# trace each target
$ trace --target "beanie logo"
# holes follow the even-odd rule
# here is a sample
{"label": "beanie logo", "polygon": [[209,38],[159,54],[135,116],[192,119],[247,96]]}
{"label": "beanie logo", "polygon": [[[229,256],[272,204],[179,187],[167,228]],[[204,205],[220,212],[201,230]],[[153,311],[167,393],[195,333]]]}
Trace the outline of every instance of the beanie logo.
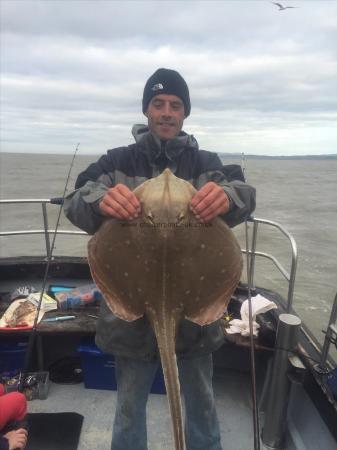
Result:
{"label": "beanie logo", "polygon": [[162,84],[160,83],[156,84],[150,89],[153,91],[163,90],[164,88]]}

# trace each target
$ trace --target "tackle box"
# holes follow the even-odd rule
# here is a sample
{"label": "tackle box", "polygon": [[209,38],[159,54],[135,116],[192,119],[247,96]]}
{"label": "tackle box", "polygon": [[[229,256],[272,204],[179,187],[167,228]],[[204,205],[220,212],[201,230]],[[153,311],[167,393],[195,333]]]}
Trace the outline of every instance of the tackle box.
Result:
{"label": "tackle box", "polygon": [[[25,377],[26,383],[25,381],[23,392],[28,400],[32,400],[37,399],[44,400],[47,398],[49,389],[49,371],[41,371],[39,372],[28,372]],[[18,390],[19,376],[14,377],[6,382],[5,387],[5,392],[14,392]]]}

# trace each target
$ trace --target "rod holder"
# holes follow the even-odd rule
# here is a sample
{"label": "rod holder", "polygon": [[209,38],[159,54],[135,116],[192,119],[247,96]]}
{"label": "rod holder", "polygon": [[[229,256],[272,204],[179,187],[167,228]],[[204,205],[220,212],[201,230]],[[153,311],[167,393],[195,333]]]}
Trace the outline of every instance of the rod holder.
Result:
{"label": "rod holder", "polygon": [[264,425],[261,436],[263,444],[269,449],[284,450],[286,428],[287,410],[289,398],[291,382],[288,376],[290,366],[289,359],[289,352],[292,352],[297,346],[301,321],[297,316],[290,314],[280,314],[279,319],[276,336],[275,352],[272,365],[270,382],[267,395]]}

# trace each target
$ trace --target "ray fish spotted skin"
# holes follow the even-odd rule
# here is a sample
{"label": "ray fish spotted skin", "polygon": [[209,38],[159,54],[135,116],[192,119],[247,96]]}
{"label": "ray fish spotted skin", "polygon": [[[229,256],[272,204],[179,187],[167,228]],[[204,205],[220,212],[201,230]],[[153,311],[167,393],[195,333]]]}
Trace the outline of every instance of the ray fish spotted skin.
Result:
{"label": "ray fish spotted skin", "polygon": [[174,176],[168,168],[160,176],[146,181],[133,191],[141,203],[142,209],[140,217],[131,222],[123,222],[108,218],[88,243],[88,259],[94,281],[101,290],[110,309],[118,317],[126,321],[133,321],[146,314],[154,330],[157,340],[161,360],[172,421],[175,450],[185,450],[185,445],[179,381],[175,349],[176,332],[179,322],[183,317],[201,326],[212,323],[221,317],[241,276],[242,266],[241,250],[231,230],[221,219],[217,218],[208,224],[199,223],[189,208],[190,201],[196,191],[190,183]]}

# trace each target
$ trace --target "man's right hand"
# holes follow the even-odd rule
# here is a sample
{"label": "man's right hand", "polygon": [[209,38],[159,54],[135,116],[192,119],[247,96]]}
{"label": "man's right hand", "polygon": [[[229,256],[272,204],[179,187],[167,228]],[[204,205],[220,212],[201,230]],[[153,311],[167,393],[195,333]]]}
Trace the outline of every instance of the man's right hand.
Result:
{"label": "man's right hand", "polygon": [[99,203],[99,207],[102,214],[106,216],[124,220],[131,220],[137,218],[141,210],[141,206],[139,200],[129,188],[125,185],[121,184],[117,184],[117,185],[109,189],[102,199]]}

